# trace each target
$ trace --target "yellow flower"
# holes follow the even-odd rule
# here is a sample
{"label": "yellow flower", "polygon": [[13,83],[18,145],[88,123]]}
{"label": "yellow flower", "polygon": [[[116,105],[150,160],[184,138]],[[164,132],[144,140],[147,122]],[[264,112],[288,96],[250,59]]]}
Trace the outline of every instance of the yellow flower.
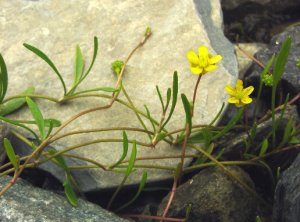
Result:
{"label": "yellow flower", "polygon": [[187,54],[187,57],[190,63],[190,69],[192,73],[197,75],[201,74],[205,74],[210,71],[214,70],[218,68],[215,64],[221,60],[222,60],[222,57],[219,55],[212,56],[212,55],[208,53],[208,48],[204,46],[202,46],[198,48],[199,56],[193,51],[189,51]]}
{"label": "yellow flower", "polygon": [[227,85],[225,88],[226,92],[231,96],[228,100],[229,103],[232,103],[239,107],[249,104],[252,102],[252,99],[248,96],[253,92],[254,88],[253,86],[250,86],[246,88],[243,88],[243,81],[241,80],[237,80],[236,84],[236,88],[231,87],[233,86]]}

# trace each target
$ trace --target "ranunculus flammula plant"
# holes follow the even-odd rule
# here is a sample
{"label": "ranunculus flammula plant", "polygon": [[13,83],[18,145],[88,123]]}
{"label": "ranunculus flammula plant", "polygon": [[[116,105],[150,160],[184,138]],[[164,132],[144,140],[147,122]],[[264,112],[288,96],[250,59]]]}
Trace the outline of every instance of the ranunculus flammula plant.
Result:
{"label": "ranunculus flammula plant", "polygon": [[236,82],[236,86],[234,89],[232,86],[228,85],[225,87],[226,92],[231,96],[228,100],[228,102],[234,104],[238,107],[242,107],[243,106],[251,103],[252,101],[252,99],[248,96],[253,92],[254,88],[253,86],[250,86],[246,88],[243,87],[243,81],[241,80],[237,80]]}
{"label": "ranunculus flammula plant", "polygon": [[213,56],[214,55],[209,54],[208,49],[206,46],[200,46],[198,50],[199,55],[197,55],[194,51],[190,51],[187,53],[187,57],[190,63],[190,69],[192,73],[197,75],[201,74],[202,75],[214,70],[218,68],[219,67],[215,64],[218,62],[223,59],[221,55],[217,55]]}

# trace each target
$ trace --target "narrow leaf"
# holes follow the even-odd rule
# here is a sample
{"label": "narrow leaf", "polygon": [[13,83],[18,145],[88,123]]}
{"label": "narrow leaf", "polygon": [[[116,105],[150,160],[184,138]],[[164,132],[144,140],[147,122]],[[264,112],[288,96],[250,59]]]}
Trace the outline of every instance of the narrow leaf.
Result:
{"label": "narrow leaf", "polygon": [[261,148],[259,153],[259,157],[263,156],[265,154],[267,150],[269,145],[268,140],[269,139],[264,139],[262,143]]}
{"label": "narrow leaf", "polygon": [[2,102],[6,94],[8,82],[8,78],[7,69],[4,59],[1,54],[0,52],[0,90],[1,88],[0,93],[0,103]]}
{"label": "narrow leaf", "polygon": [[189,128],[189,132],[191,132],[192,122],[191,109],[190,104],[187,98],[184,94],[181,94],[182,101],[184,108],[186,116],[186,124],[188,124]]}
{"label": "narrow leaf", "polygon": [[74,79],[74,85],[80,82],[80,80],[82,77],[84,69],[84,61],[82,53],[80,48],[79,45],[77,45],[76,50],[75,68]]}
{"label": "narrow leaf", "polygon": [[23,128],[28,131],[34,136],[37,141],[39,141],[39,138],[37,134],[32,130],[28,127],[23,124],[20,123],[20,122],[13,120],[0,116],[0,120],[4,121],[6,122],[20,127]]}
{"label": "narrow leaf", "polygon": [[232,118],[228,123],[217,135],[212,138],[212,141],[217,139],[221,137],[227,133],[228,131],[234,127],[241,117],[243,113],[244,109],[242,108],[240,108],[236,114]]}
{"label": "narrow leaf", "polygon": [[153,131],[155,132],[155,123],[153,122],[153,118],[152,118],[149,110],[147,106],[145,104],[144,106],[146,110],[147,116],[152,126]]}
{"label": "narrow leaf", "polygon": [[128,139],[127,135],[125,131],[123,131],[123,151],[121,156],[119,160],[114,164],[109,168],[111,169],[115,167],[121,163],[126,157],[128,152]]}
{"label": "narrow leaf", "polygon": [[97,56],[98,48],[98,39],[95,35],[94,40],[94,44],[93,57],[92,61],[87,71],[84,76],[83,76],[81,80],[82,80],[88,75],[92,68],[94,64],[95,60]]}
{"label": "narrow leaf", "polygon": [[12,165],[13,165],[15,169],[16,171],[19,167],[19,164],[13,148],[10,142],[7,138],[4,138],[4,147],[7,155]]}
{"label": "narrow leaf", "polygon": [[26,100],[29,108],[35,121],[36,121],[40,134],[41,140],[44,140],[46,135],[45,132],[45,124],[44,119],[41,112],[39,108],[33,100],[32,100],[28,97],[26,97]]}
{"label": "narrow leaf", "polygon": [[66,178],[63,184],[64,187],[64,191],[68,200],[71,205],[76,207],[78,204],[78,199],[76,195],[75,191],[74,191],[70,181],[69,176],[66,176]]}
{"label": "narrow leaf", "polygon": [[[199,158],[198,158],[196,162],[197,164],[201,164],[206,162],[207,158],[205,155],[201,154]],[[214,145],[215,144],[211,143],[206,150],[207,154],[211,155],[214,149]]]}
{"label": "narrow leaf", "polygon": [[282,75],[284,71],[285,65],[287,61],[291,45],[292,41],[291,37],[287,37],[283,43],[281,47],[281,49],[275,62],[274,67],[273,73],[274,79],[274,85],[276,86],[281,78]]}
{"label": "narrow leaf", "polygon": [[131,200],[126,203],[116,210],[116,212],[117,212],[123,209],[131,204],[137,199],[144,188],[145,185],[147,180],[147,173],[148,172],[144,171],[140,182],[139,185],[138,190],[137,192]]}
{"label": "narrow leaf", "polygon": [[159,98],[162,108],[163,112],[165,110],[163,98],[162,100],[162,96],[159,88],[156,84],[156,90],[159,97]]}
{"label": "narrow leaf", "polygon": [[[23,106],[26,102],[25,98],[17,98],[10,100],[0,105],[0,115],[3,116],[7,115],[17,110]],[[33,94],[34,92],[34,87],[30,87],[24,91],[21,95],[24,94]]]}
{"label": "narrow leaf", "polygon": [[176,70],[173,75],[173,80],[172,97],[172,103],[171,107],[170,112],[167,119],[166,120],[163,125],[162,128],[164,128],[164,127],[169,121],[175,109],[177,101],[178,91],[178,75]]}
{"label": "narrow leaf", "polygon": [[25,43],[22,45],[34,53],[47,63],[57,75],[62,84],[64,92],[65,95],[67,93],[66,88],[65,83],[61,75],[58,70],[54,64],[48,57],[46,54],[37,48],[28,44]]}
{"label": "narrow leaf", "polygon": [[137,149],[136,148],[136,142],[134,141],[133,143],[131,155],[129,161],[129,162],[125,175],[125,177],[128,177],[131,173],[133,169],[136,158]]}
{"label": "narrow leaf", "polygon": [[[69,169],[62,155],[58,155],[54,157],[54,159],[59,166],[63,169],[65,170],[63,171],[69,172]],[[47,152],[52,156],[56,154],[57,152],[57,150],[53,149],[49,149]]]}

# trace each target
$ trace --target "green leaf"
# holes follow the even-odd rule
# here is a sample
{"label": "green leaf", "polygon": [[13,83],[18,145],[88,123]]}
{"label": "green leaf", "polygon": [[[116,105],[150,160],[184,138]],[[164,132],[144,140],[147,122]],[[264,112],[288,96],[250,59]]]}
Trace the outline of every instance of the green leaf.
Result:
{"label": "green leaf", "polygon": [[123,150],[122,155],[118,161],[110,167],[109,168],[111,169],[118,165],[126,158],[128,151],[128,139],[127,135],[125,131],[123,131]]}
{"label": "green leaf", "polygon": [[285,127],[283,137],[281,142],[279,146],[279,147],[283,146],[289,142],[292,136],[293,128],[293,120],[292,118],[290,119],[289,120]]}
{"label": "green leaf", "polygon": [[167,98],[165,109],[162,111],[166,112],[167,108],[168,109],[171,97],[172,93],[171,88],[169,88],[168,87],[167,92],[166,96],[167,94],[166,98]]}
{"label": "green leaf", "polygon": [[6,94],[8,83],[8,79],[7,68],[4,60],[1,54],[0,52],[0,102],[1,104]]}
{"label": "green leaf", "polygon": [[261,148],[259,153],[259,157],[263,156],[265,154],[267,150],[269,145],[268,140],[269,139],[264,139],[262,143]]}
{"label": "green leaf", "polygon": [[76,207],[78,204],[78,199],[74,190],[73,189],[69,176],[66,176],[66,178],[63,184],[64,188],[64,191],[68,200],[71,205]]}
{"label": "green leaf", "polygon": [[149,110],[147,106],[145,104],[144,106],[146,110],[147,116],[152,126],[154,133],[155,131],[155,123],[154,123]]}
{"label": "green leaf", "polygon": [[16,156],[13,148],[10,142],[7,138],[4,138],[4,147],[7,155],[12,165],[13,165],[15,169],[16,171],[19,167],[19,163]]}
{"label": "green leaf", "polygon": [[159,97],[159,98],[162,108],[163,112],[165,109],[164,104],[160,90],[158,86],[156,84],[156,90]]}
{"label": "green leaf", "polygon": [[280,80],[282,75],[284,71],[285,65],[287,61],[291,45],[292,41],[291,37],[287,37],[283,43],[281,47],[281,49],[275,62],[273,72],[274,80],[274,84],[275,88],[276,86]]}
{"label": "green leaf", "polygon": [[82,53],[79,45],[77,45],[76,50],[75,68],[74,81],[74,85],[80,82],[81,79],[83,74],[84,68],[84,61]]}
{"label": "green leaf", "polygon": [[44,119],[45,126],[48,127],[51,125],[54,127],[60,127],[61,126],[61,122],[60,121],[56,119],[51,118],[49,119]]}
{"label": "green leaf", "polygon": [[227,133],[228,131],[234,127],[241,117],[243,113],[244,109],[245,108],[240,108],[236,114],[232,118],[224,128],[215,136],[213,136],[212,141],[213,141],[221,137]]}
{"label": "green leaf", "polygon": [[191,132],[192,122],[191,109],[190,104],[187,98],[184,94],[181,94],[182,101],[184,108],[186,116],[186,124],[188,124],[189,129],[189,133]]}
{"label": "green leaf", "polygon": [[45,122],[41,112],[38,106],[37,106],[35,102],[28,97],[26,97],[26,99],[28,106],[37,125],[40,133],[41,140],[44,140],[46,135],[45,132]]}
{"label": "green leaf", "polygon": [[67,91],[66,88],[65,83],[61,75],[58,70],[54,64],[48,57],[46,54],[37,48],[28,44],[25,43],[22,45],[34,53],[47,63],[57,75],[62,84],[64,92],[64,96],[65,95]]}
{"label": "green leaf", "polygon": [[169,121],[175,109],[177,101],[178,91],[178,75],[176,70],[173,75],[173,79],[172,96],[172,103],[170,111],[168,116],[162,127],[163,129],[164,127]]}
{"label": "green leaf", "polygon": [[73,95],[76,95],[86,93],[99,91],[108,92],[116,92],[120,90],[118,89],[116,89],[112,87],[102,87],[98,88],[95,88],[82,91],[78,92]]}
{"label": "green leaf", "polygon": [[136,142],[134,141],[133,143],[131,155],[129,161],[129,162],[125,175],[125,177],[128,177],[131,173],[133,169],[136,158],[137,149],[136,148]]}
{"label": "green leaf", "polygon": [[39,141],[39,138],[37,134],[32,130],[28,127],[21,123],[17,121],[13,120],[0,116],[0,120],[4,121],[6,122],[20,127],[23,128],[28,131],[34,136],[37,141]]}
{"label": "green leaf", "polygon": [[143,174],[141,180],[139,184],[138,190],[137,192],[131,200],[126,203],[116,210],[116,212],[117,212],[123,209],[131,204],[137,199],[144,188],[145,185],[147,180],[147,172],[145,171],[143,171]]}
{"label": "green leaf", "polygon": [[[0,104],[0,115],[3,116],[4,116],[13,112],[17,110],[23,106],[26,102],[25,98],[17,98],[10,100],[2,104]],[[33,94],[34,92],[34,87],[30,87],[25,90],[25,91],[20,94]]]}
{"label": "green leaf", "polygon": [[[69,169],[62,155],[58,155],[54,157],[54,159],[58,165],[68,173],[69,173]],[[56,154],[57,152],[57,150],[53,149],[49,149],[47,152],[52,156]]]}
{"label": "green leaf", "polygon": [[[206,162],[207,158],[205,155],[201,154],[199,158],[197,159],[196,164],[201,164]],[[214,145],[215,144],[211,143],[206,150],[206,153],[210,155],[211,155],[214,149]]]}
{"label": "green leaf", "polygon": [[97,56],[98,48],[98,40],[96,36],[94,38],[94,44],[93,57],[92,61],[87,71],[84,76],[83,76],[81,80],[82,80],[88,75],[92,68],[94,64],[95,60]]}
{"label": "green leaf", "polygon": [[161,132],[157,134],[156,137],[156,142],[163,140],[167,135],[165,132]]}
{"label": "green leaf", "polygon": [[295,144],[293,145],[300,143],[300,140],[296,137],[294,136],[290,139],[289,144]]}

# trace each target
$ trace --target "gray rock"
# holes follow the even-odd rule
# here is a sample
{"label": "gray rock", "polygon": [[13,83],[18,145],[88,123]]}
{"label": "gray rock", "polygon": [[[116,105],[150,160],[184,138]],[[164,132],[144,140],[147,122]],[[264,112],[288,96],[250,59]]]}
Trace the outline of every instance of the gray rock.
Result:
{"label": "gray rock", "polygon": [[[12,221],[19,222],[54,222],[58,221],[65,222],[79,222],[83,221],[96,222],[130,222],[128,220],[121,218],[112,213],[105,210],[98,206],[86,201],[79,199],[78,205],[77,207],[73,207],[69,204],[64,196],[48,191],[33,187],[21,179],[18,179],[15,185],[10,189],[0,199],[0,214],[1,222],[8,222]],[[0,178],[0,186],[3,187],[12,179],[8,175]]]}
{"label": "gray rock", "polygon": [[[201,79],[195,109],[195,124],[208,123],[215,117],[226,98],[224,88],[226,84],[235,82],[237,75],[237,64],[232,45],[227,41],[222,32],[222,16],[219,1],[199,1],[185,0],[155,1],[131,0],[127,1],[117,0],[90,1],[78,0],[75,4],[65,1],[56,0],[36,1],[0,1],[1,14],[0,27],[1,38],[0,50],[7,64],[10,78],[9,96],[16,94],[34,84],[38,94],[50,95],[60,98],[62,94],[62,88],[56,76],[43,61],[22,47],[23,42],[29,43],[43,50],[53,60],[65,79],[69,87],[72,81],[74,46],[79,43],[88,61],[92,58],[92,36],[98,36],[100,53],[93,70],[80,89],[94,88],[115,85],[116,78],[111,71],[111,63],[117,59],[124,59],[140,40],[147,26],[151,27],[153,31],[152,36],[142,49],[138,50],[129,63],[124,78],[124,85],[135,104],[140,110],[144,110],[143,104],[147,104],[154,118],[159,120],[161,113],[159,100],[154,86],[159,85],[163,93],[171,86],[173,71],[177,70],[179,74],[179,85],[180,93],[186,93],[188,98],[192,98],[192,90],[198,77],[190,73],[186,53],[190,50],[197,50],[200,45],[208,45],[212,54],[221,53],[225,61],[220,63],[219,69]],[[108,111],[102,111],[86,115],[70,124],[62,133],[79,130],[112,127],[141,127],[134,113],[122,105],[117,103]],[[97,105],[101,106],[107,104],[107,99],[99,98],[75,100],[63,105],[59,105],[46,101],[38,102],[45,117],[50,117],[65,121],[78,112]],[[78,155],[95,160],[104,165],[112,164],[120,158],[122,151],[122,143],[99,143],[81,148],[73,151]],[[123,175],[97,169],[89,171],[96,183],[82,183],[79,187],[84,191],[88,191],[116,186],[121,182]],[[60,149],[98,139],[111,138],[122,138],[122,133],[118,131],[69,136],[53,144],[56,149]],[[146,157],[181,154],[180,147],[172,147],[165,143],[160,143],[155,149],[138,146],[138,157]],[[184,124],[185,119],[183,106],[179,100],[174,116],[167,129],[171,130],[181,128]],[[170,173],[165,171],[148,170],[148,181],[155,181],[171,177]],[[155,161],[139,161],[140,164],[148,164],[168,166],[176,166],[177,162],[172,159]],[[9,117],[19,119],[32,119],[31,115],[28,110],[24,109]],[[128,132],[129,139],[136,139],[142,142],[150,142],[145,134]],[[128,179],[128,184],[138,184],[142,173],[137,171]],[[150,123],[146,122],[147,126],[151,127]],[[121,99],[127,100],[121,95]]]}
{"label": "gray rock", "polygon": [[6,157],[6,152],[3,146],[3,139],[6,138],[10,138],[10,128],[8,124],[1,121],[0,122],[0,165],[3,164],[4,161]]}
{"label": "gray rock", "polygon": [[[265,48],[266,45],[261,43],[240,43],[239,46],[235,45],[235,52],[237,57],[239,73],[239,79],[244,79],[244,76],[252,64],[253,62],[253,60],[249,57],[250,56],[254,56],[254,54],[261,50],[261,49]],[[246,52],[248,55],[250,55],[248,56],[245,54]],[[241,50],[239,48],[240,46]]]}
{"label": "gray rock", "polygon": [[[290,98],[296,94],[300,91],[300,82],[299,69],[296,65],[298,60],[300,56],[300,26],[293,26],[282,33],[273,37],[268,47],[258,52],[255,57],[264,64],[270,59],[273,53],[278,53],[281,47],[282,42],[289,36],[292,38],[292,44],[288,58],[282,78],[283,90],[285,94],[290,93]],[[260,75],[263,69],[257,66],[258,65],[253,65],[250,72],[246,75],[246,80],[249,84],[252,83],[257,83]]]}
{"label": "gray rock", "polygon": [[[245,140],[249,137],[248,133],[242,132],[243,133],[234,132],[230,134],[216,142],[217,147],[216,152],[219,150],[224,148],[224,152],[221,157],[228,160],[239,160],[242,158],[245,151]],[[271,117],[257,125],[256,133],[256,137],[254,138],[253,145],[250,149],[251,153],[259,154],[260,144],[263,140],[272,130],[272,122]],[[278,126],[276,131],[277,133],[277,137],[281,138],[285,128],[289,120],[291,119],[293,120],[292,124],[294,127],[299,123],[299,119],[296,106],[288,106],[280,122],[278,122]],[[281,113],[277,113],[275,116],[276,119],[280,119]],[[282,154],[279,155],[283,156]],[[275,162],[271,163],[274,164]],[[226,122],[223,123],[226,124]],[[294,156],[294,154],[291,155]]]}
{"label": "gray rock", "polygon": [[[218,168],[214,167],[212,168],[208,168],[203,170],[187,182],[178,187],[173,201],[168,214],[169,217],[174,217],[185,218],[186,208],[190,203],[192,207],[188,221],[191,222],[205,222],[209,221],[216,222],[253,222],[255,218],[256,202],[253,196],[239,186]],[[248,174],[238,167],[227,167],[231,172],[245,183],[254,189],[254,185]],[[159,215],[161,215],[165,207],[169,197],[169,194],[163,201],[159,207]]]}
{"label": "gray rock", "polygon": [[273,213],[273,222],[298,222],[300,217],[300,155],[299,155],[289,168],[282,173],[277,184],[275,192],[274,204]]}

